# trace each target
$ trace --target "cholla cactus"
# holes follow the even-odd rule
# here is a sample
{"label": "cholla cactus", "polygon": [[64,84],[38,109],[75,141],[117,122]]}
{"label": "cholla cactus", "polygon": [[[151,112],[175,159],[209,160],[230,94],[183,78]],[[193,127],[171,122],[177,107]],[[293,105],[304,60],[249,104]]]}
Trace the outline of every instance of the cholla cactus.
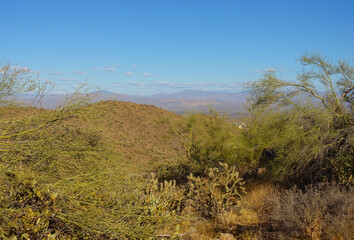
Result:
{"label": "cholla cactus", "polygon": [[157,222],[161,223],[174,215],[179,210],[181,202],[183,198],[183,192],[176,185],[176,181],[174,180],[169,181],[159,182],[157,178],[153,177],[147,185],[145,191],[144,200],[143,205],[145,214],[152,216]]}
{"label": "cholla cactus", "polygon": [[239,175],[234,166],[230,167],[224,163],[219,163],[223,169],[210,168],[206,178],[195,177],[192,175],[189,176],[189,189],[187,195],[190,201],[190,205],[203,217],[207,218],[211,218],[215,217],[224,211],[228,211],[232,205],[236,205],[241,197],[241,194],[245,192],[242,179]]}

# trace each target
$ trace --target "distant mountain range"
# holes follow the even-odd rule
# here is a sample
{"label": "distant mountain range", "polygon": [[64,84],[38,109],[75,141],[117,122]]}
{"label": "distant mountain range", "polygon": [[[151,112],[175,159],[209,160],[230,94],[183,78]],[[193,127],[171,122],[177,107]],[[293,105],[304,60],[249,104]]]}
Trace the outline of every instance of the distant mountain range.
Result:
{"label": "distant mountain range", "polygon": [[[138,96],[140,95],[131,96],[126,94],[114,93],[104,90],[93,93],[97,95],[94,101],[107,100],[116,100],[135,103],[153,105],[166,110],[177,113],[204,112],[208,112],[213,109],[219,112],[233,114],[244,113],[246,112],[242,105],[246,102],[246,97],[248,96],[248,92],[233,93],[223,92],[213,92],[190,90],[185,90],[181,92],[168,94],[164,93],[160,93],[148,96]],[[42,107],[47,108],[55,108],[56,106],[64,101],[67,95],[63,94],[47,94],[42,100]],[[24,100],[29,102],[33,95],[27,94],[20,97]]]}

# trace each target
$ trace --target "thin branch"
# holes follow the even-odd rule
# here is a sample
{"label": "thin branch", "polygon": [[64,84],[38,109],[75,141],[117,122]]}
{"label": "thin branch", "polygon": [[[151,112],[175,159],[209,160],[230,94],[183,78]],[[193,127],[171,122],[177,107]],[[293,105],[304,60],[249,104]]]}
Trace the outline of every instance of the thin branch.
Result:
{"label": "thin branch", "polygon": [[346,96],[350,91],[354,90],[354,86],[352,86],[352,87],[342,94],[343,95],[339,98],[338,102],[339,101],[341,105],[344,101]]}
{"label": "thin branch", "polygon": [[312,95],[318,99],[321,100],[321,101],[327,110],[329,110],[329,111],[334,113],[334,112],[331,108],[330,109],[327,105],[325,101],[321,96],[316,94],[312,89],[304,85],[302,85],[291,83],[286,83],[291,86],[303,88],[304,89]]}

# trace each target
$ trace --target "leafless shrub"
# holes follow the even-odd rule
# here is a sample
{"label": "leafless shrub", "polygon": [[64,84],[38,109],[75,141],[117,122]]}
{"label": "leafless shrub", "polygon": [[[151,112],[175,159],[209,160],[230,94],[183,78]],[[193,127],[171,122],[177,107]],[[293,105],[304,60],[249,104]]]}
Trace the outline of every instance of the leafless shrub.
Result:
{"label": "leafless shrub", "polygon": [[271,199],[267,200],[266,206],[265,217],[268,221],[274,225],[278,232],[279,236],[281,235],[286,238],[323,239],[351,239],[354,235],[354,192],[353,188],[345,188],[335,184],[324,183],[316,186],[307,186],[305,190],[293,189],[280,192]]}

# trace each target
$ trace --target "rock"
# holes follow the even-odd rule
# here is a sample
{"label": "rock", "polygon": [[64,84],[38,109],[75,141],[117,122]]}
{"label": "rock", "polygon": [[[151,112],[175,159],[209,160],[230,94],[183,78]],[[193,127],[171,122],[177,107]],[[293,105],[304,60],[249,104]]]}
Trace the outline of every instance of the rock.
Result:
{"label": "rock", "polygon": [[259,162],[261,167],[265,167],[273,158],[274,160],[275,154],[275,150],[272,148],[265,148],[264,150],[263,148],[261,155],[259,159]]}
{"label": "rock", "polygon": [[242,177],[244,180],[256,178],[258,175],[258,174],[257,170],[250,170],[246,172]]}
{"label": "rock", "polygon": [[245,173],[242,177],[244,180],[250,179],[254,179],[259,177],[265,174],[266,170],[266,168],[258,168],[254,170],[250,170]]}
{"label": "rock", "polygon": [[222,233],[221,232],[220,237],[219,239],[222,240],[236,240],[236,239],[232,234],[228,233]]}

